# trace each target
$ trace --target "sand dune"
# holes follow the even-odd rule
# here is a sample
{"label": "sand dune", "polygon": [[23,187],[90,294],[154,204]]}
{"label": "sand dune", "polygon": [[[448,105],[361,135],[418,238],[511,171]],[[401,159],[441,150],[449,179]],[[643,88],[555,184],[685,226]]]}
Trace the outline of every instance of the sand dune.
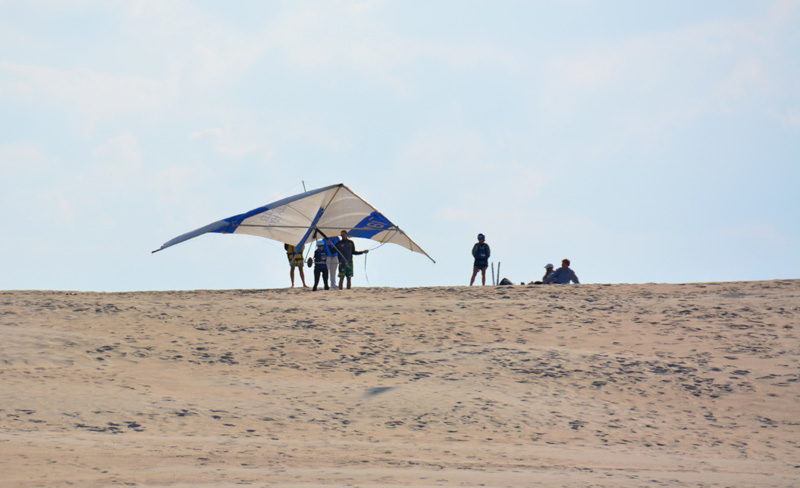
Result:
{"label": "sand dune", "polygon": [[391,486],[637,487],[641,486],[800,487],[800,280],[740,283],[423,288],[409,289],[360,288],[349,291],[259,290],[87,293],[44,291],[0,291],[0,488],[12,487]]}

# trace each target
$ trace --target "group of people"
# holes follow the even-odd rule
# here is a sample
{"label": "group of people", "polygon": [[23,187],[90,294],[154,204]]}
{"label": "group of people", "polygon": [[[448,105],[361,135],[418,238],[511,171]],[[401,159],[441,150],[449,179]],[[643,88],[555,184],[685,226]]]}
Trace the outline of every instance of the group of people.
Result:
{"label": "group of people", "polygon": [[[294,245],[284,244],[290,266],[290,274],[291,286],[295,287],[295,269],[299,270],[300,279],[304,288],[308,287],[306,283],[303,268],[306,264],[314,269],[314,282],[312,290],[317,291],[321,279],[325,290],[336,289],[351,288],[353,273],[353,256],[369,253],[369,250],[358,251],[346,230],[342,230],[339,237],[325,238],[316,242],[316,249],[313,255],[305,263],[303,256],[304,245],[297,249]],[[477,235],[478,241],[473,245],[472,254],[474,259],[473,270],[469,285],[472,287],[479,271],[480,272],[482,285],[486,285],[486,272],[491,254],[491,248],[487,242],[483,233]],[[579,283],[578,277],[570,267],[570,260],[565,258],[560,268],[554,269],[553,265],[548,263],[545,267],[545,273],[541,280],[529,282],[528,284],[560,284]],[[505,279],[499,284],[512,284],[509,280]],[[335,279],[337,275],[338,267],[338,287]]]}
{"label": "group of people", "polygon": [[[347,231],[342,230],[339,237],[325,238],[316,242],[316,247],[313,257],[309,257],[307,263],[309,267],[313,266],[314,272],[314,284],[312,290],[317,291],[321,279],[325,290],[337,289],[336,278],[338,267],[338,290],[343,289],[346,280],[346,288],[350,289],[352,285],[353,269],[353,255],[368,254],[369,250],[357,251]],[[304,288],[308,287],[305,281],[304,272],[303,245],[298,250],[294,245],[284,244],[290,266],[290,274],[291,286],[295,287],[295,269],[299,269],[299,274]]]}
{"label": "group of people", "polygon": [[[570,267],[571,260],[564,258],[560,268],[554,269],[553,265],[548,263],[545,267],[545,273],[541,280],[529,282],[528,284],[560,284],[579,283],[578,277]],[[489,265],[489,258],[491,254],[490,246],[485,242],[485,235],[481,233],[477,235],[478,241],[473,246],[472,251],[472,255],[474,259],[473,272],[470,281],[472,287],[479,271],[481,273],[482,286],[486,284],[486,271]],[[499,284],[511,284],[510,280],[504,279]]]}
{"label": "group of people", "polygon": [[570,267],[571,261],[566,258],[562,260],[562,264],[560,268],[554,270],[553,264],[548,263],[545,267],[545,273],[541,281],[536,281],[528,284],[567,284],[572,283],[579,284],[578,278],[574,271]]}

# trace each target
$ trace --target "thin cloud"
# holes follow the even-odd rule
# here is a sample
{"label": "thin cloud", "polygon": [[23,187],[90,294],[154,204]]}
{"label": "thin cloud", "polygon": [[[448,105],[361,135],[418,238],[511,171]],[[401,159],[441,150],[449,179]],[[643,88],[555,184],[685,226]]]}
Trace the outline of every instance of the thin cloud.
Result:
{"label": "thin cloud", "polygon": [[0,97],[16,100],[22,100],[35,105],[57,108],[75,116],[84,118],[92,126],[98,122],[132,113],[143,113],[152,114],[161,110],[174,95],[172,87],[162,81],[136,76],[115,76],[89,69],[59,69],[50,67],[0,62]]}
{"label": "thin cloud", "polygon": [[614,43],[592,47],[585,51],[553,59],[546,65],[541,104],[556,120],[565,121],[579,115],[585,106],[596,107],[597,102],[613,98],[616,102],[616,115],[632,111],[649,113],[648,123],[659,125],[661,131],[709,112],[736,110],[757,94],[766,95],[772,90],[785,92],[780,72],[786,62],[791,63],[792,53],[773,50],[781,33],[773,32],[774,20],[768,17],[760,22],[742,22],[715,20],[679,29],[637,36]]}

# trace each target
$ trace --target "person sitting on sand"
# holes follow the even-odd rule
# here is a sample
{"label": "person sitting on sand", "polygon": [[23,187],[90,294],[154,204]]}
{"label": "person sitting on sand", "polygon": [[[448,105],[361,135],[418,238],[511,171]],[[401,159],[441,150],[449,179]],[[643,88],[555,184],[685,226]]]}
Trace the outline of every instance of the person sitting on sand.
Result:
{"label": "person sitting on sand", "polygon": [[544,283],[551,284],[568,284],[572,282],[579,285],[579,280],[575,273],[570,267],[570,260],[566,258],[562,260],[562,266],[544,279]]}
{"label": "person sitting on sand", "polygon": [[325,290],[329,290],[328,278],[329,280],[329,275],[327,265],[327,259],[328,257],[325,250],[325,243],[322,241],[317,241],[317,248],[314,253],[314,283],[312,291],[317,291],[320,278],[322,278]]}
{"label": "person sitting on sand", "polygon": [[547,283],[548,277],[553,273],[554,265],[549,263],[545,265],[545,272],[541,280],[542,281],[537,281],[527,283],[530,284],[535,284],[537,285]]}
{"label": "person sitting on sand", "polygon": [[491,254],[491,250],[489,246],[485,241],[485,237],[483,233],[477,235],[478,242],[474,244],[472,251],[472,255],[474,259],[473,272],[470,281],[470,286],[472,286],[479,270],[482,274],[482,285],[485,286],[486,280],[486,270],[488,267],[488,261]]}
{"label": "person sitting on sand", "polygon": [[299,253],[294,246],[289,244],[284,244],[284,249],[286,250],[287,256],[290,266],[290,274],[291,286],[294,287],[295,283],[294,272],[295,268],[299,269],[299,274],[304,288],[307,288],[304,277],[303,262],[303,250],[304,246],[301,246]]}
{"label": "person sitting on sand", "polygon": [[341,240],[335,245],[339,255],[339,279],[338,288],[342,290],[345,277],[347,281],[347,289],[351,289],[351,281],[353,274],[353,256],[368,253],[368,250],[358,251],[355,249],[355,245],[353,241],[349,239],[349,235],[346,230],[341,230]]}
{"label": "person sitting on sand", "polygon": [[542,278],[542,282],[545,282],[548,278],[554,271],[554,265],[550,263],[549,263],[545,265],[545,272]]}

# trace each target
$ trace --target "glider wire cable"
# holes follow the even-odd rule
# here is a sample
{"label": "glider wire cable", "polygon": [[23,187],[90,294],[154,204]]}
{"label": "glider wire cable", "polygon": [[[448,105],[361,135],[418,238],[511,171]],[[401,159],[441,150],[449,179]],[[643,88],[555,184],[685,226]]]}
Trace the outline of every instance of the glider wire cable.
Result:
{"label": "glider wire cable", "polygon": [[[385,244],[399,232],[399,228],[394,230],[395,231],[390,238],[385,240],[378,245],[368,250],[369,251],[375,250],[381,247]],[[365,279],[368,284],[370,284],[367,271],[367,261],[368,253],[364,253],[364,267]]]}

